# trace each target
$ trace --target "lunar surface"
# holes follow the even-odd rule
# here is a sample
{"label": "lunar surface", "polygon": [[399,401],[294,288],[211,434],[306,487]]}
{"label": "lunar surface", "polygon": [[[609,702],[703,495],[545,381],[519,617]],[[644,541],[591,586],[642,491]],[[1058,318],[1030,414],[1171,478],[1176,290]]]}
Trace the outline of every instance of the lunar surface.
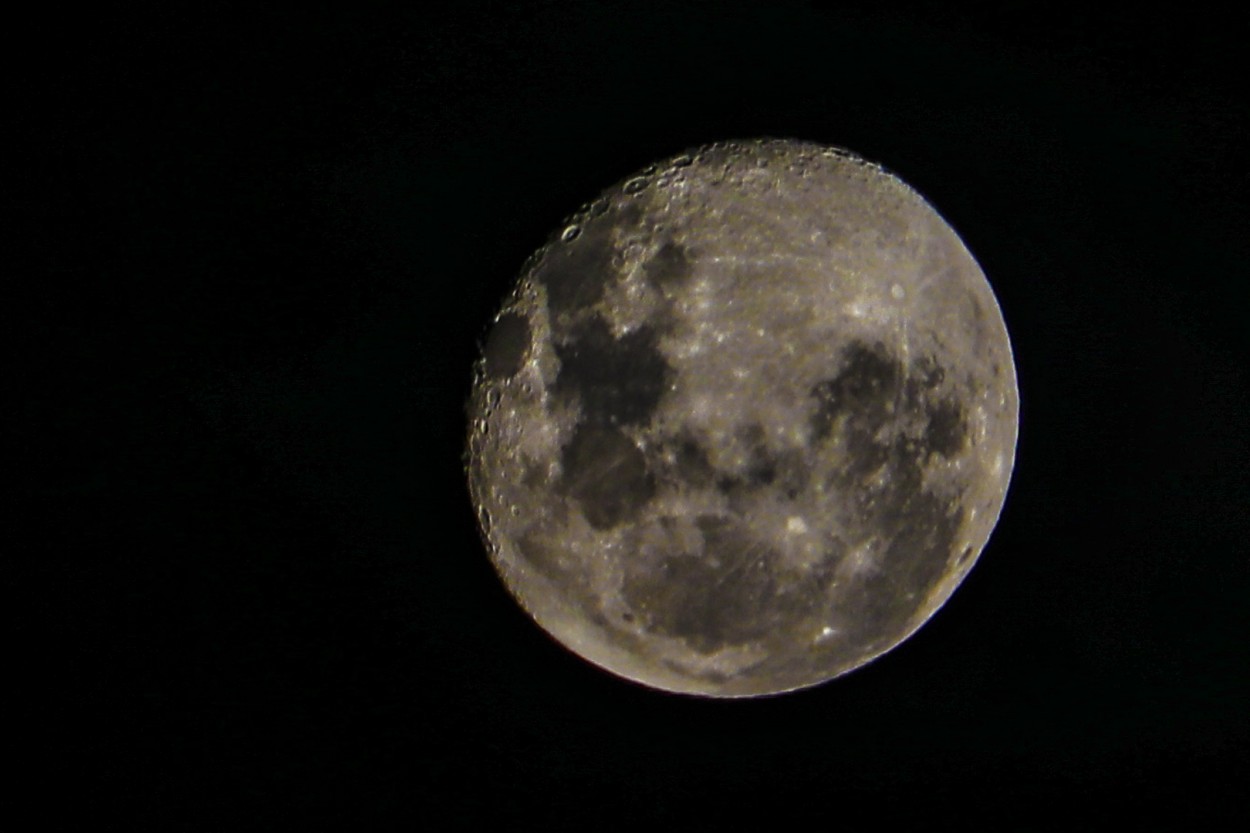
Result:
{"label": "lunar surface", "polygon": [[844,150],[773,140],[710,145],[654,165],[611,188],[566,221],[526,266],[484,340],[470,403],[467,479],[490,557],[509,590],[539,625],[574,653],[622,677],[663,690],[718,697],[763,696],[811,686],[854,670],[907,639],[942,605],[974,565],[999,515],[1013,466],[1018,402],[1011,347],[996,300],[976,261],[936,211],[898,178]]}

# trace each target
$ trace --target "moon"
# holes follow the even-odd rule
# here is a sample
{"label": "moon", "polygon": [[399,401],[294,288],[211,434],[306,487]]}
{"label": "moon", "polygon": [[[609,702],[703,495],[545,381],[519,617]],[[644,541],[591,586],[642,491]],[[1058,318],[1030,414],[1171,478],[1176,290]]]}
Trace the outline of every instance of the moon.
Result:
{"label": "moon", "polygon": [[1018,426],[1018,395],[1010,341],[996,298],[975,259],[935,209],[896,176],[846,150],[788,139],[715,143],[652,165],[603,192],[564,222],[528,262],[486,334],[470,397],[466,474],[486,548],[505,586],[540,627],[578,656],[619,676],[660,690],[712,697],[759,697],[818,685],[870,662],[910,637],[940,608],[973,567],[999,518],[1013,466]]}

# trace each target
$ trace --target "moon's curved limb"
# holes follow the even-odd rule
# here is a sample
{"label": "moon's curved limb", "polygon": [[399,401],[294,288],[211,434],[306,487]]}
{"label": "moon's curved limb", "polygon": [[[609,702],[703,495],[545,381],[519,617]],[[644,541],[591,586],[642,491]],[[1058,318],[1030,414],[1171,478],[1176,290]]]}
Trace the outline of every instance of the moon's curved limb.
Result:
{"label": "moon's curved limb", "polygon": [[671,159],[619,184],[571,218],[530,261],[484,343],[471,405],[468,477],[490,555],[511,592],[540,625],[574,652],[617,674],[660,689],[716,696],[767,695],[816,684],[854,669],[902,642],[937,610],[972,567],[1001,510],[1014,459],[1018,401],[1010,344],[996,300],[980,269],[953,231],[923,199],[891,174],[844,151],[794,141],[720,143]]}

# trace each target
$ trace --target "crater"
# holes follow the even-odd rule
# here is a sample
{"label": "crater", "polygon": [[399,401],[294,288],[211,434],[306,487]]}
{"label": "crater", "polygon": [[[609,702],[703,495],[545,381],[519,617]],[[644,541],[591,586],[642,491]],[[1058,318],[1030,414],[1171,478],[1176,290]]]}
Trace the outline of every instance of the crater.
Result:
{"label": "crater", "polygon": [[636,206],[618,208],[584,225],[575,240],[549,249],[535,270],[535,278],[546,287],[548,306],[552,313],[571,313],[598,303],[602,298],[609,284],[618,277],[619,253],[613,239],[613,232],[634,227],[640,219],[640,211]]}
{"label": "crater", "polygon": [[692,274],[693,264],[688,249],[671,241],[665,241],[649,261],[644,264],[643,271],[647,279],[652,285],[661,290],[675,287],[686,282]]}
{"label": "crater", "polygon": [[517,539],[517,546],[522,556],[534,567],[549,578],[554,578],[566,572],[569,566],[566,562],[567,551],[557,537],[531,528]]}
{"label": "crater", "polygon": [[515,375],[523,365],[531,343],[531,329],[527,318],[517,313],[510,312],[500,315],[488,335],[483,351],[486,373],[492,380],[503,381]]}

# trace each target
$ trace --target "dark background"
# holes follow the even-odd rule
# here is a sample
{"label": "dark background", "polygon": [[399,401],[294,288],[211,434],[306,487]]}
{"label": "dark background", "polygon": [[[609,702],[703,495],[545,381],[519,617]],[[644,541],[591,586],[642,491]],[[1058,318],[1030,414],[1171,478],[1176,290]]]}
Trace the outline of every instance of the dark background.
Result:
{"label": "dark background", "polygon": [[[1011,829],[1206,828],[1248,815],[1247,551],[1246,195],[1243,23],[1195,5],[1120,12],[1020,0],[883,9],[874,3],[511,4],[283,14],[234,3],[195,13],[163,7],[55,15],[9,28],[7,209],[12,373],[9,504],[18,510],[6,572],[23,603],[11,608],[21,735],[19,795],[50,785],[56,797],[33,806],[45,823],[81,813],[88,829],[232,829],[241,824],[456,828],[502,819],[512,829],[620,824],[729,829],[807,821],[824,830],[914,829],[940,822]],[[820,688],[762,701],[712,702],[654,693],[595,670],[547,639],[509,599],[482,552],[462,475],[464,408],[479,337],[523,261],[582,201],[647,163],[709,140],[760,136],[794,137],[846,146],[893,169],[935,204],[979,259],[998,294],[1017,358],[1023,412],[1015,475],[1001,521],[975,572],[923,631],[876,663]]]}

